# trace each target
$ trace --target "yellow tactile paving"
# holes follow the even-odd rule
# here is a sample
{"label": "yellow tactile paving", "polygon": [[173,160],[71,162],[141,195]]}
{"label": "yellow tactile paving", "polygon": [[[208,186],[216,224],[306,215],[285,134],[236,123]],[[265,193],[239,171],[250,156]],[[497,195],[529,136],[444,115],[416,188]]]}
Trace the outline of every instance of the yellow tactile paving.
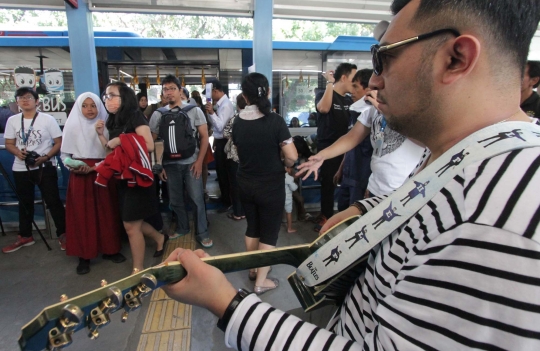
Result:
{"label": "yellow tactile paving", "polygon": [[[191,314],[192,310],[191,306],[179,303],[171,299],[160,289],[152,292],[149,308],[145,320],[137,351],[190,351],[191,324]],[[195,239],[192,229],[191,233],[182,237],[169,241],[164,255],[164,259],[168,257],[173,250],[180,247],[193,250],[195,247]],[[191,223],[191,228],[194,228],[193,223]]]}
{"label": "yellow tactile paving", "polygon": [[182,304],[170,299],[165,300],[150,302],[149,310],[147,316],[142,332],[143,333],[149,333],[174,330],[190,328],[191,324],[191,306]]}
{"label": "yellow tactile paving", "polygon": [[137,351],[168,351],[189,350],[190,346],[191,330],[189,329],[175,331],[144,334],[141,336]]}

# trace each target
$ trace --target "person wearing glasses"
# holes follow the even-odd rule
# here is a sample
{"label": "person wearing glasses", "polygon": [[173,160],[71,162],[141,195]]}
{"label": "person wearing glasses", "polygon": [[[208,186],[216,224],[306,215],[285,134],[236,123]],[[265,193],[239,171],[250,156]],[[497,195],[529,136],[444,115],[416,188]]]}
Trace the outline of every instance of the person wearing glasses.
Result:
{"label": "person wearing glasses", "polygon": [[[202,166],[208,144],[208,131],[205,115],[199,107],[194,107],[185,113],[189,118],[189,124],[192,130],[192,135],[199,140],[192,155],[186,158],[174,159],[163,158],[163,170],[159,176],[161,180],[168,183],[168,190],[171,208],[176,215],[177,225],[176,231],[170,235],[172,239],[190,234],[190,226],[186,208],[186,200],[184,192],[185,190],[194,205],[194,216],[196,231],[196,239],[204,248],[211,248],[214,244],[209,234],[202,178]],[[154,139],[160,137],[165,140],[165,135],[159,133],[163,114],[169,110],[175,112],[177,108],[187,108],[189,93],[186,88],[181,86],[180,80],[172,75],[167,75],[162,81],[162,91],[168,101],[168,105],[154,112],[150,120],[150,128]],[[173,135],[172,142],[176,140]],[[181,141],[186,140],[182,137]],[[171,132],[165,129],[169,134]]]}
{"label": "person wearing glasses", "polygon": [[[538,195],[540,147],[535,146],[535,130],[540,131],[520,109],[520,87],[530,44],[540,22],[540,2],[536,0],[393,0],[391,8],[395,16],[379,44],[372,48],[374,74],[368,86],[378,91],[379,108],[393,129],[426,145],[430,151],[423,162],[429,165],[418,174],[436,174],[430,165],[454,160],[452,147],[478,132],[484,134],[488,127],[513,130],[518,122],[524,130],[525,141],[515,138],[516,144],[527,147],[484,158],[471,156],[461,170],[449,170],[449,179],[410,217],[401,218],[398,229],[380,234],[388,236],[370,250],[366,271],[360,273],[325,330],[274,308],[247,291],[237,292],[221,272],[199,259],[205,254],[177,248],[167,261],[180,260],[187,273],[185,280],[163,287],[175,299],[207,308],[219,318],[218,325],[225,333],[225,345],[238,350],[455,350],[481,349],[502,350],[540,350],[540,229],[540,199]],[[360,208],[352,207],[328,220],[322,231],[334,225],[341,218],[363,213]],[[375,234],[371,223],[366,231],[356,233],[359,239],[373,240]],[[350,242],[339,242],[339,250],[348,250]],[[343,263],[340,256],[329,267]],[[360,257],[363,251],[357,250],[351,258]],[[359,203],[370,210],[367,199]],[[471,151],[478,150],[473,139]],[[435,175],[428,186],[435,184]],[[318,263],[311,268],[323,267]]]}
{"label": "person wearing glasses", "polygon": [[53,116],[37,111],[39,96],[32,88],[23,87],[16,90],[15,97],[18,105],[22,112],[13,116],[8,119],[4,133],[6,150],[15,156],[14,162],[12,167],[16,190],[19,198],[19,233],[16,242],[1,249],[5,253],[10,253],[18,250],[23,247],[33,245],[35,242],[32,236],[32,223],[34,216],[34,204],[35,186],[37,185],[40,190],[42,197],[50,211],[56,227],[56,232],[61,249],[66,250],[65,229],[65,209],[59,195],[56,156],[61,148],[62,140],[62,132],[57,122]]}
{"label": "person wearing glasses", "polygon": [[[160,234],[147,220],[159,215],[158,202],[153,182],[150,186],[129,185],[125,178],[118,180],[118,196],[120,208],[120,215],[129,240],[132,254],[133,264],[132,275],[143,269],[145,246],[144,236],[147,236],[156,242],[157,248],[153,257],[163,256],[164,248],[169,236]],[[102,145],[108,153],[121,146],[120,135],[133,133],[143,138],[148,152],[152,152],[154,148],[154,142],[146,118],[140,109],[135,93],[125,83],[117,82],[108,84],[103,99],[109,115],[106,123],[102,120],[96,122],[95,127]],[[107,127],[109,138],[104,134]],[[99,166],[95,171],[100,172]]]}

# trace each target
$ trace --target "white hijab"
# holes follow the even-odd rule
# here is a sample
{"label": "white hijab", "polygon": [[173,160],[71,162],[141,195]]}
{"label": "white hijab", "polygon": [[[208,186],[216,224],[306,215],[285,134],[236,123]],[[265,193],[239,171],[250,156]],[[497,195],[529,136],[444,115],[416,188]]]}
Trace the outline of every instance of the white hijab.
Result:
{"label": "white hijab", "polygon": [[[61,149],[62,153],[72,154],[73,157],[87,159],[104,159],[106,154],[104,149],[95,130],[95,123],[100,120],[106,121],[108,117],[105,107],[97,95],[91,92],[87,92],[80,95],[75,102],[63,129],[63,137]],[[91,120],[85,117],[82,112],[82,104],[87,98],[91,98],[96,104],[98,111],[97,116]],[[108,138],[106,127],[105,129],[106,138]]]}

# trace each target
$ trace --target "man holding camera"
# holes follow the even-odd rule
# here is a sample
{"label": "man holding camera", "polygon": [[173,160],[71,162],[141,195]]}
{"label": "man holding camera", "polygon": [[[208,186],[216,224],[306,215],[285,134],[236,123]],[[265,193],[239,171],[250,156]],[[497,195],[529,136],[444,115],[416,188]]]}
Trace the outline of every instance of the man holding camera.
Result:
{"label": "man holding camera", "polygon": [[32,88],[22,87],[16,91],[15,96],[18,105],[22,112],[11,117],[7,123],[4,136],[6,149],[15,156],[12,169],[19,200],[19,234],[16,242],[3,248],[1,252],[8,253],[16,251],[25,246],[32,246],[35,242],[32,236],[32,224],[34,212],[34,194],[35,184],[39,187],[43,199],[49,208],[57,229],[57,234],[61,249],[65,251],[65,210],[59,195],[55,156],[60,149],[62,140],[62,133],[54,117],[37,111],[39,96]]}

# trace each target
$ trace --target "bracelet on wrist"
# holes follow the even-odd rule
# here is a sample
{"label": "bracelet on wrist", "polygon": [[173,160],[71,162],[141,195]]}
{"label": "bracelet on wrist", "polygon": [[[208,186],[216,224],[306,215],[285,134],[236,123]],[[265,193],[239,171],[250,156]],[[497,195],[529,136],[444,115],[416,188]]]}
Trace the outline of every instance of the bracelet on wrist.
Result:
{"label": "bracelet on wrist", "polygon": [[247,296],[252,293],[244,289],[239,289],[237,293],[228,306],[223,315],[217,322],[217,327],[224,332],[226,331],[229,322],[234,312],[238,306]]}

